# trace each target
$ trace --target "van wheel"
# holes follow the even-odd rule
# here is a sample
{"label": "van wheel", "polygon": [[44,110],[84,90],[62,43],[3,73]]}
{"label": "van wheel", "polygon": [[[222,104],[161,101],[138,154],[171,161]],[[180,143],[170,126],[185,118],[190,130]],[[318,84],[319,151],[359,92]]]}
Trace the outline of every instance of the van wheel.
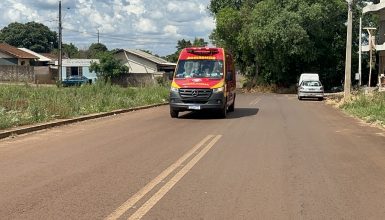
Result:
{"label": "van wheel", "polygon": [[178,118],[179,111],[174,110],[170,110],[170,114],[171,118]]}
{"label": "van wheel", "polygon": [[298,100],[302,100],[302,97],[300,96],[298,96]]}
{"label": "van wheel", "polygon": [[223,108],[220,110],[219,114],[220,118],[226,118],[227,114],[227,108],[226,103]]}
{"label": "van wheel", "polygon": [[317,99],[320,101],[324,101],[322,100],[325,98],[321,97]]}
{"label": "van wheel", "polygon": [[234,112],[235,108],[235,99],[234,97],[233,103],[228,107],[228,111],[230,112]]}

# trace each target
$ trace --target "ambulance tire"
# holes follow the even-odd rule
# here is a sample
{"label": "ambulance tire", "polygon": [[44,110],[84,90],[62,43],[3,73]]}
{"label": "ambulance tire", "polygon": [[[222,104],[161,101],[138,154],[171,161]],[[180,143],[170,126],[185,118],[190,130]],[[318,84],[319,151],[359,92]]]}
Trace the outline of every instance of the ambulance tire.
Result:
{"label": "ambulance tire", "polygon": [[179,112],[179,111],[174,110],[170,110],[170,114],[171,118],[178,118]]}
{"label": "ambulance tire", "polygon": [[233,102],[228,108],[228,112],[234,112],[235,106],[235,96]]}
{"label": "ambulance tire", "polygon": [[226,103],[223,108],[219,110],[219,114],[220,118],[226,118],[227,114],[227,108]]}

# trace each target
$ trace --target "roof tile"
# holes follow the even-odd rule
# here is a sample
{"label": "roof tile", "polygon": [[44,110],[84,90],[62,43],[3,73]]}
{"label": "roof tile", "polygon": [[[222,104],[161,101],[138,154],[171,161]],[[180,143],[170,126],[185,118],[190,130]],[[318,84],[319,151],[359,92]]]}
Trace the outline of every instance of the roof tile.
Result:
{"label": "roof tile", "polygon": [[21,59],[38,59],[38,57],[24,51],[10,45],[5,43],[0,43],[0,51],[5,53],[11,56]]}

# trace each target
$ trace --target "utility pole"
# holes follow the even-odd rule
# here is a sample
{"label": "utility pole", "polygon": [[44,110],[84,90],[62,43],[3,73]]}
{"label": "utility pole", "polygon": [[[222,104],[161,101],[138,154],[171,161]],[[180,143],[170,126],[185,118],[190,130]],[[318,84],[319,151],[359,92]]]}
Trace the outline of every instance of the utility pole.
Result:
{"label": "utility pole", "polygon": [[100,40],[99,35],[99,29],[96,30],[98,30],[97,35],[98,33],[98,45],[100,43],[99,38]]}
{"label": "utility pole", "polygon": [[367,28],[363,28],[367,30],[369,37],[369,70],[369,76],[368,87],[371,87],[371,79],[372,71],[373,53],[373,49],[375,49],[375,39],[374,32],[376,29],[377,28],[368,27]]}
{"label": "utility pole", "polygon": [[99,30],[98,28],[98,45],[100,43],[100,39]]}
{"label": "utility pole", "polygon": [[58,62],[59,81],[60,83],[62,80],[62,24],[61,7],[61,1],[59,1],[59,43],[58,47],[59,51]]}
{"label": "utility pole", "polygon": [[347,0],[348,4],[348,14],[347,29],[347,33],[346,52],[345,73],[344,92],[344,97],[345,99],[349,99],[351,94],[351,58],[352,38],[352,4],[353,0]]}
{"label": "utility pole", "polygon": [[359,64],[358,68],[359,80],[358,86],[361,86],[362,84],[362,17],[360,17],[359,32]]}

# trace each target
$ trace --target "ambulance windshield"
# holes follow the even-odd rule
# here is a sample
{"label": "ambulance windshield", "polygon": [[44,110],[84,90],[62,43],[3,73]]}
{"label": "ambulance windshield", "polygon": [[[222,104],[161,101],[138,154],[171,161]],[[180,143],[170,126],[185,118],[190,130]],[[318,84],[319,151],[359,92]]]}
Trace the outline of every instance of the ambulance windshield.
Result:
{"label": "ambulance windshield", "polygon": [[219,79],[223,78],[224,73],[223,72],[223,61],[219,60],[180,60],[177,67],[177,71],[175,77],[176,78],[208,78]]}

